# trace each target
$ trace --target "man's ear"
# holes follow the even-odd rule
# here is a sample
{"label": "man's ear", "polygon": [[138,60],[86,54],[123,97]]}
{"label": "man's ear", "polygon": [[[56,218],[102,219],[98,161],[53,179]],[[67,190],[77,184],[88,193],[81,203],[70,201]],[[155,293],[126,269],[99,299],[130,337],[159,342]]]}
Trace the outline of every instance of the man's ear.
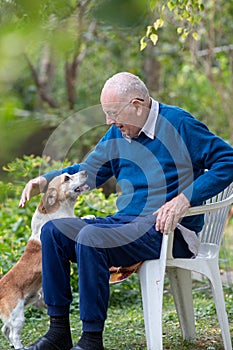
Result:
{"label": "man's ear", "polygon": [[143,107],[143,103],[137,99],[133,99],[132,102],[135,108],[136,108],[137,114],[139,117],[142,115],[144,106]]}

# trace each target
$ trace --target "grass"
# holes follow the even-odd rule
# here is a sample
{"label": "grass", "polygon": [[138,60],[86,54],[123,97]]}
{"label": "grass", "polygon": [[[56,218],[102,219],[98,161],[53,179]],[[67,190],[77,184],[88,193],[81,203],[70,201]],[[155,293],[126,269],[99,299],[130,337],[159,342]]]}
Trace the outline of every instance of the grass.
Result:
{"label": "grass", "polygon": [[[136,275],[131,277],[132,280],[124,282],[119,285],[111,286],[111,299],[104,334],[105,350],[146,350],[146,343],[138,276]],[[198,350],[202,349],[215,350],[224,350],[222,340],[214,305],[207,282],[194,282],[194,302],[196,322],[197,339],[195,343],[184,342],[182,339],[178,320],[172,297],[169,291],[169,285],[166,280],[164,295],[163,318],[163,341],[165,350]],[[22,335],[23,343],[26,345],[30,344],[47,331],[48,327],[48,317],[45,310],[39,310],[31,307],[26,310],[26,320]],[[81,323],[79,319],[79,312],[78,297],[77,292],[74,295],[74,301],[71,312],[71,326],[74,343],[77,342],[81,333]],[[224,288],[227,311],[230,323],[230,329],[233,333],[233,293],[232,288]],[[1,350],[10,350],[9,345],[2,335],[0,337]]]}
{"label": "grass", "polygon": [[[180,328],[172,297],[169,288],[169,284],[166,277],[163,304],[163,342],[164,350],[224,350],[220,329],[209,284],[205,279],[193,282],[193,290],[197,337],[195,342],[191,343],[182,340]],[[138,276],[135,274],[128,280],[122,283],[111,286],[111,295],[107,321],[106,322],[104,334],[104,344],[106,350],[146,350],[146,343],[140,289]],[[32,307],[28,307],[25,313],[26,319],[22,336],[23,343],[25,346],[32,343],[47,331],[48,327],[48,317],[45,309],[40,310]],[[226,267],[226,263],[223,257],[227,258],[227,265],[233,270],[232,250],[233,242],[232,229],[233,231],[233,222],[226,230],[225,246],[221,254],[221,268],[223,271]],[[79,317],[78,292],[74,291],[74,300],[71,310],[71,327],[74,343],[77,342],[81,333],[81,324]],[[226,306],[231,334],[233,335],[233,286],[228,286],[224,285],[224,290]],[[10,350],[9,344],[0,333],[0,350]]]}

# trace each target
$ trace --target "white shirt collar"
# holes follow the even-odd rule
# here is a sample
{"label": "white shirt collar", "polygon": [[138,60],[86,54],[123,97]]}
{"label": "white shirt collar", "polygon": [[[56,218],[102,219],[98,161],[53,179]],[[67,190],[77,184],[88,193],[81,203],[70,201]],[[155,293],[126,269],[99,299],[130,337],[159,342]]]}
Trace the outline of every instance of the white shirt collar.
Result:
{"label": "white shirt collar", "polygon": [[[151,99],[151,106],[149,114],[147,119],[142,129],[140,130],[139,134],[139,136],[142,132],[151,139],[154,139],[155,137],[155,127],[159,112],[159,105],[158,101],[157,101],[152,98]],[[125,139],[130,143],[131,143],[131,138],[128,136],[124,136]]]}
{"label": "white shirt collar", "polygon": [[139,135],[143,132],[145,135],[152,139],[156,138],[155,137],[155,127],[158,116],[159,110],[159,103],[153,99],[151,97],[151,108],[147,119],[146,122],[143,127],[139,133]]}

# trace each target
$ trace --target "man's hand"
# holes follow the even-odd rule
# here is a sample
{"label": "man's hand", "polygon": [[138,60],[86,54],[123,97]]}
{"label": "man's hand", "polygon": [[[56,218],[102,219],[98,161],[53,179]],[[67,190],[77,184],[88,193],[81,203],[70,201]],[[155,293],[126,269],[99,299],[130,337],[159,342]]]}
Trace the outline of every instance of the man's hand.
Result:
{"label": "man's hand", "polygon": [[166,234],[174,230],[180,218],[184,216],[190,206],[190,203],[186,197],[183,193],[182,193],[170,201],[166,203],[160,208],[155,212],[154,211],[153,215],[157,216],[156,223],[156,230]]}
{"label": "man's hand", "polygon": [[21,207],[25,207],[26,202],[30,200],[30,198],[36,195],[37,195],[43,191],[47,184],[47,180],[44,177],[40,176],[29,181],[26,185],[22,193],[21,198],[19,205]]}

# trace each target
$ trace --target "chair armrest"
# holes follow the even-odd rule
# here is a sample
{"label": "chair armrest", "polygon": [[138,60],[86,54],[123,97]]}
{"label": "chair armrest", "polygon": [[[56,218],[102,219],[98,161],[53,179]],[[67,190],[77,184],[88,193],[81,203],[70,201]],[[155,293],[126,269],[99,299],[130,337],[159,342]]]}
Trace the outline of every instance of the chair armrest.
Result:
{"label": "chair armrest", "polygon": [[233,203],[233,192],[230,196],[223,200],[212,203],[210,203],[199,206],[189,208],[189,209],[185,215],[186,216],[191,216],[195,215],[202,214],[209,212],[218,210],[228,206]]}
{"label": "chair armrest", "polygon": [[[232,204],[233,202],[233,192],[230,196],[225,199],[212,203],[210,203],[199,206],[189,208],[185,215],[183,216],[191,216],[208,213],[209,212],[213,212],[226,207]],[[169,235],[168,239],[167,258],[169,259],[173,259],[172,252],[173,246],[174,232],[170,232]]]}

